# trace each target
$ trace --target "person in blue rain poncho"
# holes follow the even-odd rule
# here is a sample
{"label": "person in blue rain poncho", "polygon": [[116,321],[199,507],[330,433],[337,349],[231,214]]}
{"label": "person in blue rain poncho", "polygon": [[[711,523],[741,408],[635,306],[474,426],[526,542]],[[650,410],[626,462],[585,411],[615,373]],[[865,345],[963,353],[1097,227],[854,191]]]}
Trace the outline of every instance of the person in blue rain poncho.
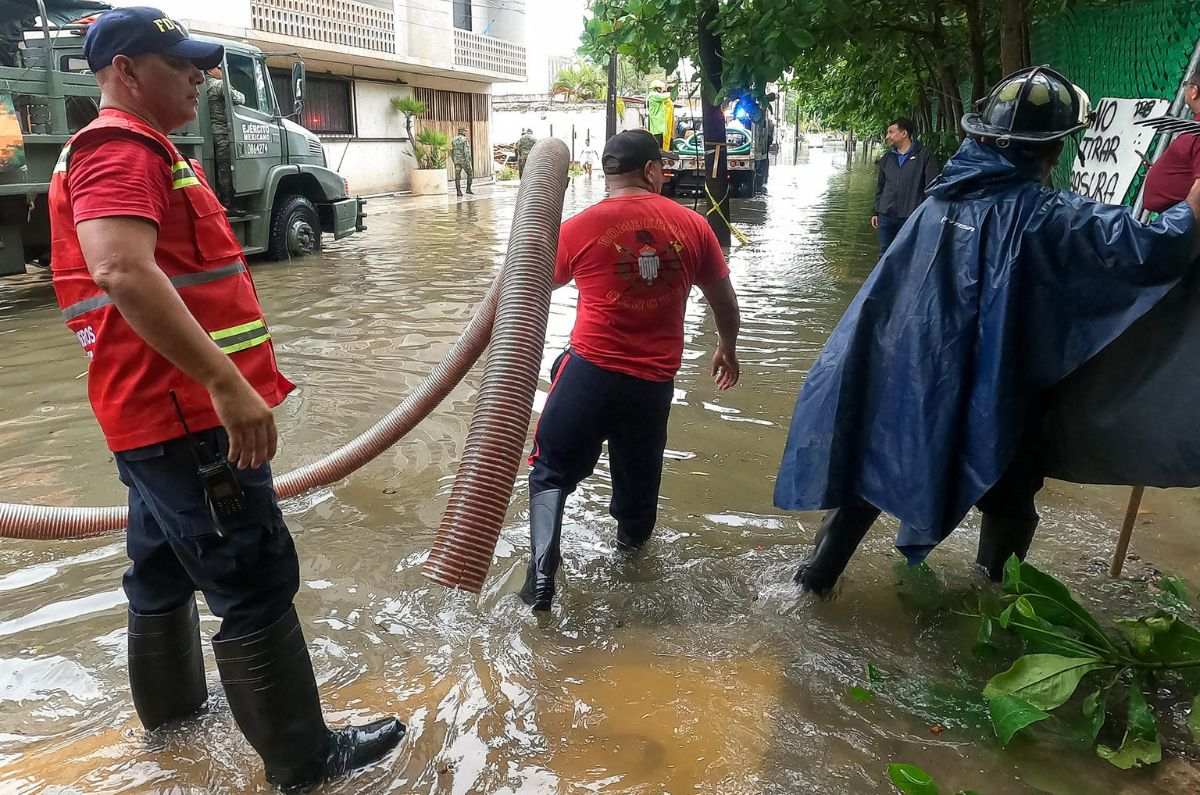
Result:
{"label": "person in blue rain poncho", "polygon": [[920,562],[977,505],[983,514],[977,562],[997,581],[1009,556],[1025,557],[1039,520],[1033,499],[1043,484],[1038,428],[1046,392],[1094,356],[1155,305],[1190,271],[1200,239],[1192,230],[1200,213],[1200,181],[1184,202],[1166,211],[1152,224],[1140,224],[1127,209],[1101,204],[1043,185],[1069,137],[1089,122],[1088,95],[1058,72],[1042,66],[1016,72],[997,84],[978,112],[962,118],[966,139],[928,190],[928,198],[908,220],[834,330],[798,397],[775,489],[774,504],[788,510],[827,510],[812,553],[794,577],[803,590],[828,593],[872,524],[884,510],[902,522],[896,545],[912,563]]}

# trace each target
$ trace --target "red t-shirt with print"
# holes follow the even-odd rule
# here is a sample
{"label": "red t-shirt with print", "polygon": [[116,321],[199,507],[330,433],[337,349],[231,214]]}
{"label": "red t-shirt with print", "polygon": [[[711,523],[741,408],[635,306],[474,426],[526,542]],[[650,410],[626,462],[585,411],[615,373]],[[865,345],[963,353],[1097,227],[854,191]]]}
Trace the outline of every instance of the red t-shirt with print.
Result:
{"label": "red t-shirt with print", "polygon": [[704,217],[658,194],[644,193],[606,199],[566,221],[561,228],[555,271],[555,282],[562,285],[574,280],[579,293],[577,315],[570,341],[572,349],[586,360],[602,368],[651,381],[671,381],[681,365],[684,319],[688,296],[693,285],[709,286],[730,274],[719,242]]}

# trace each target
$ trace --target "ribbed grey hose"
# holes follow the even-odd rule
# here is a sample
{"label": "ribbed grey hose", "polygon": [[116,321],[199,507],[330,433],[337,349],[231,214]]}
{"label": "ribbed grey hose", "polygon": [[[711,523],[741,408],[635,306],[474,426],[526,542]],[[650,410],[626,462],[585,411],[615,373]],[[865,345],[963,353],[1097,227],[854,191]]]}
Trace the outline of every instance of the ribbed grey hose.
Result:
{"label": "ribbed grey hose", "polygon": [[[387,450],[425,418],[457,385],[488,346],[501,294],[528,290],[524,278],[511,278],[513,246],[510,240],[509,258],[465,329],[446,356],[402,403],[362,434],[321,459],[277,478],[274,485],[280,498],[287,498],[339,481]],[[96,507],[67,507],[27,504],[0,503],[0,538],[35,540],[58,540],[88,538],[120,531],[127,525],[128,514],[126,506]],[[554,224],[556,244],[564,188],[559,188],[557,201],[528,201],[525,196],[542,193],[536,183],[547,178],[545,167],[534,169],[552,147],[536,147],[530,155],[513,225],[513,236],[520,234],[529,221],[524,215],[537,215],[540,229],[547,223]],[[563,152],[552,151],[548,158],[562,168],[563,179],[550,179],[558,187],[566,179],[565,145],[559,144]],[[535,386],[542,344],[538,344],[539,361],[532,369]],[[551,264],[555,253],[554,246],[548,251]],[[477,411],[471,429],[481,419]],[[545,314],[540,321],[544,331]]]}
{"label": "ribbed grey hose", "polygon": [[569,152],[563,142],[550,138],[536,144],[527,162],[509,241],[492,342],[459,470],[431,553],[423,567],[423,575],[444,586],[479,593],[487,576],[526,443],[545,339],[563,201],[568,179]]}

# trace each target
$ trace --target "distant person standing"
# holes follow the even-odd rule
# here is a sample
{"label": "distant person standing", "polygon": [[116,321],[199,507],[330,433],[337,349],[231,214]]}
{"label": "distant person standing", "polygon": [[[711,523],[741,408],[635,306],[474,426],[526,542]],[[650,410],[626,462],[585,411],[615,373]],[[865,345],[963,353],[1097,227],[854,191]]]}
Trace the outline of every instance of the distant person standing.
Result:
{"label": "distant person standing", "polygon": [[585,172],[589,179],[593,176],[593,166],[598,157],[597,152],[589,140],[582,151],[580,157],[580,162]]}
{"label": "distant person standing", "polygon": [[[1143,200],[1145,209],[1155,212],[1164,212],[1186,198],[1195,180],[1200,178],[1200,136],[1193,134],[1181,134],[1175,138],[1150,169],[1146,178]],[[1187,106],[1195,119],[1200,120],[1200,68],[1189,77],[1184,89],[1184,98]]]}
{"label": "distant person standing", "polygon": [[884,141],[891,147],[878,162],[878,177],[871,226],[878,231],[881,254],[886,251],[907,219],[925,199],[927,185],[938,175],[940,168],[929,151],[913,135],[913,122],[905,118],[898,118],[888,126]]}
{"label": "distant person standing", "polygon": [[516,143],[515,147],[518,160],[518,173],[519,177],[523,177],[524,170],[529,154],[537,141],[533,134],[531,129],[523,129],[521,138]]}
{"label": "distant person standing", "polygon": [[670,149],[666,134],[673,125],[673,101],[665,83],[661,80],[653,80],[650,85],[650,90],[647,95],[647,108],[648,120],[647,127],[651,133],[657,137],[664,149]]}
{"label": "distant person standing", "polygon": [[461,176],[465,170],[467,181],[466,194],[473,195],[472,187],[473,173],[471,145],[465,128],[459,128],[458,133],[451,143],[451,154],[455,175],[455,183],[457,196],[462,197]]}

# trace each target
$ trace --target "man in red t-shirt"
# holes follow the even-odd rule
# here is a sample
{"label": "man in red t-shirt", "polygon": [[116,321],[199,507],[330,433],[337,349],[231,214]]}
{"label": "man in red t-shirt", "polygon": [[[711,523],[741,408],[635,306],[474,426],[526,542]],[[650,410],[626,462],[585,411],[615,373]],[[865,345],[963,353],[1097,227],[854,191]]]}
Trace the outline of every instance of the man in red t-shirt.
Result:
{"label": "man in red t-shirt", "polygon": [[634,551],[647,541],[654,527],[674,377],[681,364],[685,310],[691,288],[698,285],[714,312],[719,338],[710,369],[719,389],[729,389],[740,379],[735,345],[739,327],[738,303],[720,245],[704,218],[659,194],[664,181],[662,158],[671,156],[647,130],[618,133],[605,147],[602,159],[609,197],[567,221],[561,228],[554,278],[556,288],[574,280],[578,291],[577,316],[568,348],[552,365],[550,391],[536,430],[529,477],[531,558],[521,598],[536,611],[550,609],[559,565],[562,516],[566,497],[594,470],[603,442],[608,441],[612,484],[610,512],[617,521],[617,548]]}
{"label": "man in red t-shirt", "polygon": [[[1200,176],[1200,136],[1193,134],[1181,134],[1175,138],[1153,165],[1147,175],[1143,195],[1143,207],[1154,212],[1164,212],[1186,199],[1194,183]],[[1184,98],[1187,106],[1195,118],[1200,120],[1200,68],[1189,77],[1184,89]]]}

